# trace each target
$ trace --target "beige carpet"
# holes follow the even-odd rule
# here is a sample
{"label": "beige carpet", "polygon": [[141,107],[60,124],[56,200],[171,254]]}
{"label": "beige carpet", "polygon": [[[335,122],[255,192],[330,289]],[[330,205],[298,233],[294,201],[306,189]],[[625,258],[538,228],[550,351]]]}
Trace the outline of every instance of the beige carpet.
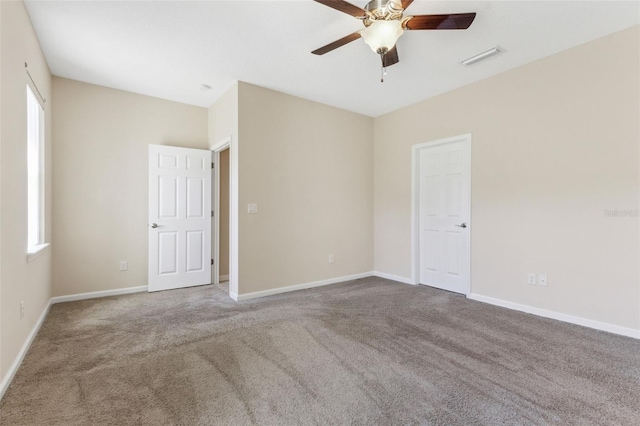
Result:
{"label": "beige carpet", "polygon": [[367,279],[240,303],[232,302],[222,290],[213,286],[149,294],[138,294],[54,305],[0,406],[0,425],[123,425],[296,424],[573,425],[640,425],[640,341],[532,316],[468,300],[463,297],[425,287],[414,287],[377,278]]}

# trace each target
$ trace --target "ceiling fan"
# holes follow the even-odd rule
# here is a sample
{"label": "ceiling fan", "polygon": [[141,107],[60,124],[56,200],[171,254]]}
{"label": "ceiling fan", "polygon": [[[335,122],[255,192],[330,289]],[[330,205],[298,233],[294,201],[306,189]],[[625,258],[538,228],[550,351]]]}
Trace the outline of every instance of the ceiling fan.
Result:
{"label": "ceiling fan", "polygon": [[383,70],[383,82],[385,68],[399,62],[396,42],[405,30],[436,30],[467,29],[475,19],[476,13],[470,13],[404,16],[404,12],[415,0],[373,0],[363,7],[364,9],[342,0],[313,0],[319,3],[350,15],[363,21],[365,28],[348,35],[327,45],[313,51],[313,54],[322,55],[362,37],[366,43],[381,57]]}

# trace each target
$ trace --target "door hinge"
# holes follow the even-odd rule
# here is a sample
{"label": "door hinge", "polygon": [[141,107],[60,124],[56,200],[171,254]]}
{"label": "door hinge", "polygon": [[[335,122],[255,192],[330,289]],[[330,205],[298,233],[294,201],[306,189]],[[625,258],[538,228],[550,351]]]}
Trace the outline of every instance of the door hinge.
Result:
{"label": "door hinge", "polygon": [[214,169],[215,165],[212,161],[211,166],[211,168]]}
{"label": "door hinge", "polygon": [[211,211],[211,217],[214,217],[214,211]]}
{"label": "door hinge", "polygon": [[211,265],[214,265],[214,259],[211,259]]}

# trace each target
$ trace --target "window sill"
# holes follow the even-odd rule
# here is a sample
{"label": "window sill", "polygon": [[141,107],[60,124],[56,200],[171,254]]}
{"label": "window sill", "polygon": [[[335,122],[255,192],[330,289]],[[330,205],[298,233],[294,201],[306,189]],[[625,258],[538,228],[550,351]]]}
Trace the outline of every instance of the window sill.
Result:
{"label": "window sill", "polygon": [[50,244],[48,243],[43,243],[45,244],[41,244],[31,247],[28,248],[26,258],[27,258],[27,262],[30,262],[40,255],[40,254],[44,252],[46,248],[50,246]]}

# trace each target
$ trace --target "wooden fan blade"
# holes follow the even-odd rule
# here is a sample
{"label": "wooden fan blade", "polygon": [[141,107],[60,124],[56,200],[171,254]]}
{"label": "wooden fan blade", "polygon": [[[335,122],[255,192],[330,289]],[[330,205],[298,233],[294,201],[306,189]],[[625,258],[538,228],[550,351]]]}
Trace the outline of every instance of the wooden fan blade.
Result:
{"label": "wooden fan blade", "polygon": [[383,64],[384,68],[395,64],[399,62],[399,59],[397,50],[397,46],[395,46],[385,54],[382,59]]}
{"label": "wooden fan blade", "polygon": [[403,0],[401,1],[402,7],[405,10],[412,4],[414,0]]}
{"label": "wooden fan blade", "polygon": [[367,15],[367,12],[363,9],[359,7],[347,2],[343,0],[313,0],[319,3],[332,8],[350,15],[354,17],[362,17]]}
{"label": "wooden fan blade", "polygon": [[361,37],[360,32],[355,32],[329,44],[313,51],[312,53],[316,55],[322,55],[351,42],[360,38]]}
{"label": "wooden fan blade", "polygon": [[424,15],[413,16],[404,23],[404,29],[411,30],[433,30],[456,29],[467,29],[475,19],[477,13],[460,13],[462,14]]}

